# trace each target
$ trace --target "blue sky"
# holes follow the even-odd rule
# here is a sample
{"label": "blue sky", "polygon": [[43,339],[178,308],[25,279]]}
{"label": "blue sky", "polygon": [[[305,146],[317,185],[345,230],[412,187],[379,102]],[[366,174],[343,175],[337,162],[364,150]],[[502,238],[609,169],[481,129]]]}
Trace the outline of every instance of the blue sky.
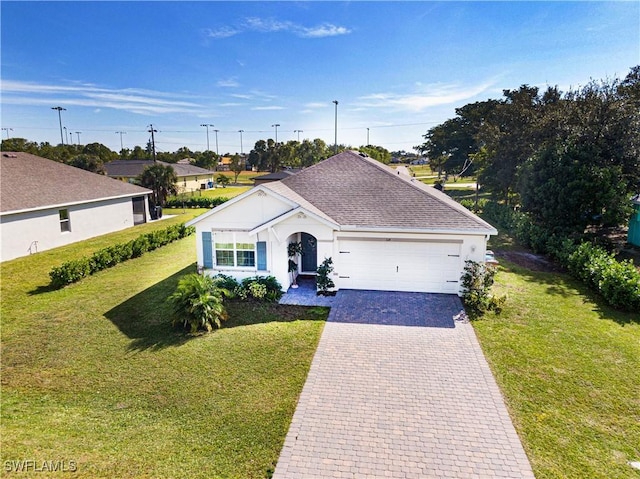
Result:
{"label": "blue sky", "polygon": [[1,2],[1,122],[3,139],[8,135],[56,144],[61,141],[57,114],[51,107],[63,106],[62,123],[83,144],[97,141],[119,151],[121,130],[124,147],[144,146],[149,137],[146,126],[153,124],[159,151],[174,151],[183,145],[195,150],[206,150],[206,130],[200,124],[210,124],[210,148],[215,151],[217,129],[219,153],[240,152],[240,129],[244,153],[259,139],[273,138],[278,123],[278,141],[319,137],[334,144],[334,100],[338,101],[338,142],[354,146],[366,145],[368,127],[370,143],[392,150],[408,150],[424,141],[422,136],[431,127],[455,115],[455,108],[476,101],[501,97],[502,89],[515,89],[522,85],[577,87],[593,79],[624,77],[632,66],[640,64],[640,2],[234,2]]}

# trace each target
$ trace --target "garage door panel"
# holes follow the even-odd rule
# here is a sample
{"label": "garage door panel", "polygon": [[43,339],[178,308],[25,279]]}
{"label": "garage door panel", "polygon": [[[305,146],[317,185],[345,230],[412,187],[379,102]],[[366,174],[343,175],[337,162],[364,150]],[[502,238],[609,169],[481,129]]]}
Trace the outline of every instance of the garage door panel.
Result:
{"label": "garage door panel", "polygon": [[337,270],[342,288],[361,289],[457,293],[461,271],[460,260],[460,243],[443,243],[402,241],[342,240],[340,246]]}

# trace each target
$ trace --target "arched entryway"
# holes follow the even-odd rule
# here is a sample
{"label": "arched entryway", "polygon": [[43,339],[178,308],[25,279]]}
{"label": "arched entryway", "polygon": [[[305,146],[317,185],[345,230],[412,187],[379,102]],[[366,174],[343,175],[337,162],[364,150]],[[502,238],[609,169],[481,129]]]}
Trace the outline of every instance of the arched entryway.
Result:
{"label": "arched entryway", "polygon": [[317,240],[314,236],[304,232],[302,232],[300,236],[300,240],[302,244],[302,258],[300,272],[302,274],[315,274],[317,269]]}

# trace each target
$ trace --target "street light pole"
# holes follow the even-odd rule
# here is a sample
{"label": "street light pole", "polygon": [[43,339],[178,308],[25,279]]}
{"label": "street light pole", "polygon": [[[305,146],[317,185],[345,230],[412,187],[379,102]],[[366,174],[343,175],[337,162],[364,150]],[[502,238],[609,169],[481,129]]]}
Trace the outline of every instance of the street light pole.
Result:
{"label": "street light pole", "polygon": [[218,139],[218,132],[221,130],[216,129],[214,130],[216,137],[216,153],[219,157]]}
{"label": "street light pole", "polygon": [[79,146],[80,144],[80,134],[83,132],[77,132],[79,131],[75,132],[77,136],[78,144]]}
{"label": "street light pole", "polygon": [[122,135],[128,133],[125,131],[118,131],[114,133],[121,135],[120,136],[121,149],[121,153],[123,149],[123,142]]}
{"label": "street light pole", "polygon": [[369,130],[370,130],[367,126],[366,130],[367,128],[367,146],[371,145],[370,144],[369,135]]}
{"label": "street light pole", "polygon": [[335,137],[334,150],[334,154],[337,154],[338,147],[337,140],[337,126],[338,118],[337,114],[338,106],[338,101],[334,99],[333,103],[335,104]]}
{"label": "street light pole", "polygon": [[13,128],[5,127],[4,126],[1,130],[6,132],[7,139],[9,139],[9,131],[13,131]]}
{"label": "street light pole", "polygon": [[61,111],[66,111],[66,108],[65,108],[58,106],[57,107],[53,107],[50,109],[57,110],[58,112],[59,118],[60,132],[61,138],[61,142],[64,146],[64,141],[62,125],[61,118]]}
{"label": "street light pole", "polygon": [[[63,127],[64,131],[64,137],[66,140],[68,145],[67,131],[67,127]],[[63,143],[64,145],[64,142]]]}
{"label": "street light pole", "polygon": [[238,130],[238,131],[240,134],[241,152],[241,156],[245,156],[243,154],[243,138],[242,133],[243,135],[244,130]]}
{"label": "street light pole", "polygon": [[276,146],[278,141],[277,136],[277,130],[279,126],[282,126],[279,124],[272,124],[274,125],[270,125],[275,128],[275,140]]}
{"label": "street light pole", "polygon": [[212,127],[216,125],[210,124],[202,124],[199,126],[206,127],[207,145],[207,151],[211,150],[210,149],[209,144],[209,127]]}
{"label": "street light pole", "polygon": [[294,133],[297,133],[297,141],[300,142],[300,133],[304,131],[302,130],[294,130]]}

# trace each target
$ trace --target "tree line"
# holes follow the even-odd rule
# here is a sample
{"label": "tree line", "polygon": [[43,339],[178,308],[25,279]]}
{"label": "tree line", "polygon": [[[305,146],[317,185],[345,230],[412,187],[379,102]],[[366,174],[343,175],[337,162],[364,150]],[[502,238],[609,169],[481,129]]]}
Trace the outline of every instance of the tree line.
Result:
{"label": "tree line", "polygon": [[476,174],[479,184],[494,197],[528,214],[531,219],[552,234],[565,236],[583,233],[587,227],[601,228],[626,223],[631,211],[630,197],[640,191],[640,66],[634,66],[624,79],[594,80],[582,87],[563,92],[554,86],[542,91],[537,87],[524,85],[515,90],[504,90],[502,99],[471,103],[455,110],[456,116],[429,130],[424,136],[426,141],[418,148],[429,157],[432,166],[454,174],[464,171]]}
{"label": "tree line", "polygon": [[[276,143],[273,139],[257,140],[253,148],[245,158],[240,155],[227,153],[221,156],[211,151],[193,151],[185,146],[173,152],[156,152],[155,160],[170,163],[174,163],[187,158],[191,164],[210,170],[216,170],[223,156],[231,158],[231,170],[237,174],[244,169],[275,172],[287,168],[305,168],[347,149],[360,151],[381,162],[388,164],[393,156],[406,156],[406,152],[390,152],[381,146],[369,145],[356,148],[344,145],[329,146],[321,139],[281,142]],[[118,154],[99,142],[86,145],[52,145],[47,142],[38,143],[21,138],[2,139],[1,150],[5,151],[25,152],[101,174],[105,174],[104,163],[117,160],[150,160],[154,159],[150,142],[143,148],[137,145],[132,149],[123,149]]]}

